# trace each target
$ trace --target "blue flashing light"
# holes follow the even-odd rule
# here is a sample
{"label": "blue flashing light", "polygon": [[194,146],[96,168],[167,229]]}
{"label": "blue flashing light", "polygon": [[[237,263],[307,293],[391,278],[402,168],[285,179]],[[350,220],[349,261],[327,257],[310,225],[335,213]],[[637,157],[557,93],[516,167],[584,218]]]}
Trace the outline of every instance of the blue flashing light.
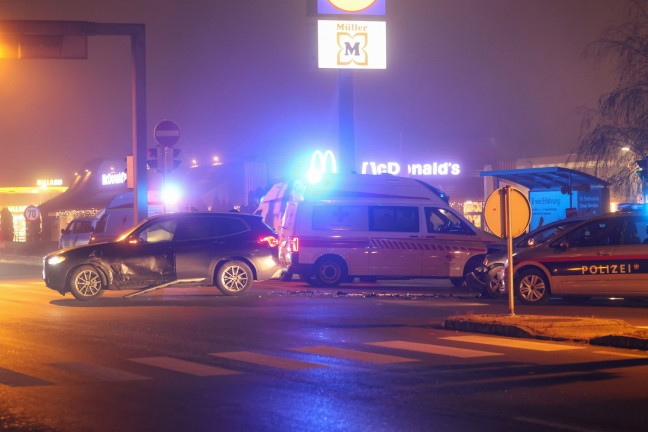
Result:
{"label": "blue flashing light", "polygon": [[180,199],[181,195],[180,188],[173,184],[167,184],[164,188],[162,195],[162,199],[165,204],[170,205],[174,205],[178,203]]}

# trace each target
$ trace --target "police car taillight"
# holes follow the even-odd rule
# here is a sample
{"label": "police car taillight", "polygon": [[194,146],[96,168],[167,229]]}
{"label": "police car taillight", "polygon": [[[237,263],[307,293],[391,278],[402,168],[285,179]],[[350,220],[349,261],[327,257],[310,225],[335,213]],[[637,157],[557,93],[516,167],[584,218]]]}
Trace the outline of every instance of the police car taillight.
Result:
{"label": "police car taillight", "polygon": [[273,247],[277,247],[279,242],[278,243],[278,239],[272,236],[268,236],[261,238],[258,240],[259,244],[264,244],[265,242],[268,246]]}

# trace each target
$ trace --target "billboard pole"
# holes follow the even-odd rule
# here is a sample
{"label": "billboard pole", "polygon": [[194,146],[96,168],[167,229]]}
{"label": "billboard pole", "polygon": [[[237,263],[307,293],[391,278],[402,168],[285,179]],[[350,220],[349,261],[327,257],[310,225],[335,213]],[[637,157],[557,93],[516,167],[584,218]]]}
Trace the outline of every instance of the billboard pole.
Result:
{"label": "billboard pole", "polygon": [[340,156],[339,160],[340,166],[339,172],[348,173],[355,171],[355,91],[354,86],[353,71],[348,69],[340,69],[338,78],[339,98],[339,150]]}

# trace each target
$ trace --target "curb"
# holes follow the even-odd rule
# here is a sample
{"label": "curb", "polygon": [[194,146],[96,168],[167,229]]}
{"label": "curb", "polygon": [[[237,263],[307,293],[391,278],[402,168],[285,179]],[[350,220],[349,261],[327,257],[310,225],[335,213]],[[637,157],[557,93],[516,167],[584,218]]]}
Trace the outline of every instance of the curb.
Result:
{"label": "curb", "polygon": [[[537,324],[537,317],[514,317],[519,323],[510,323],[512,317],[484,316],[462,316],[444,319],[442,323],[442,329],[487,334],[518,338],[545,340],[578,342],[598,346],[648,351],[648,330],[640,329],[632,326],[624,321],[616,320],[579,319],[566,317],[554,317],[558,321],[563,320],[560,327],[550,325],[542,326]],[[600,322],[600,330],[592,334],[592,328],[597,326]],[[510,321],[505,323],[501,321]]]}

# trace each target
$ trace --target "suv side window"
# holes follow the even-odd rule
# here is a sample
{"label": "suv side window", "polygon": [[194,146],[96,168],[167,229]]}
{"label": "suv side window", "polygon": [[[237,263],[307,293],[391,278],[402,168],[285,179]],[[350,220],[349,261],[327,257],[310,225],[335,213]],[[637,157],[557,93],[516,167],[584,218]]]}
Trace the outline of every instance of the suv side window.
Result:
{"label": "suv side window", "polygon": [[231,217],[219,217],[211,219],[211,237],[221,237],[241,233],[249,230],[249,228],[244,221],[240,219]]}
{"label": "suv side window", "polygon": [[138,234],[138,239],[143,242],[154,243],[172,240],[176,229],[177,224],[177,220],[163,220],[161,221],[157,221],[148,226]]}
{"label": "suv side window", "polygon": [[418,207],[410,206],[369,206],[369,230],[374,231],[405,232],[419,232],[419,218]]}
{"label": "suv side window", "polygon": [[181,220],[178,225],[177,229],[175,233],[174,240],[179,241],[194,240],[212,237],[210,219],[203,217],[189,217]]}

